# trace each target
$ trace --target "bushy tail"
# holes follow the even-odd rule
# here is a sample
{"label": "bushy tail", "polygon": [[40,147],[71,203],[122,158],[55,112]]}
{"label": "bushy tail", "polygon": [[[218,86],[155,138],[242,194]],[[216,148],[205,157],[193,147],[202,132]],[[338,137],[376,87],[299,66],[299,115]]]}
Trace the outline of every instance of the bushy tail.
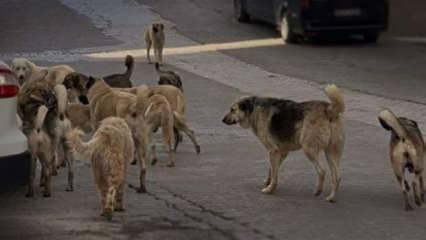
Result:
{"label": "bushy tail", "polygon": [[90,152],[90,142],[86,143],[81,140],[81,136],[85,134],[84,133],[81,129],[76,128],[67,133],[66,137],[69,145],[72,149],[72,150],[76,152],[80,155],[85,158],[90,158],[91,153]]}
{"label": "bushy tail", "polygon": [[133,56],[129,55],[128,54],[125,58],[125,66],[127,67],[126,74],[126,76],[127,74],[130,80],[130,77],[133,71],[134,67],[134,60]]}
{"label": "bushy tail", "polygon": [[383,110],[379,115],[378,119],[384,129],[394,132],[400,139],[406,138],[406,131],[400,123],[396,116],[389,110]]}
{"label": "bushy tail", "polygon": [[57,99],[57,107],[58,113],[60,120],[64,120],[64,119],[66,112],[67,105],[68,99],[67,91],[64,85],[60,84],[59,84],[54,87],[54,91]]}
{"label": "bushy tail", "polygon": [[40,131],[43,126],[46,116],[48,112],[48,108],[44,105],[41,105],[38,109],[38,111],[35,119],[34,126],[37,132],[41,132]]}
{"label": "bushy tail", "polygon": [[329,110],[330,117],[334,119],[338,117],[341,112],[342,114],[345,110],[344,98],[339,89],[335,84],[331,84],[326,86],[325,90],[331,102],[331,106]]}

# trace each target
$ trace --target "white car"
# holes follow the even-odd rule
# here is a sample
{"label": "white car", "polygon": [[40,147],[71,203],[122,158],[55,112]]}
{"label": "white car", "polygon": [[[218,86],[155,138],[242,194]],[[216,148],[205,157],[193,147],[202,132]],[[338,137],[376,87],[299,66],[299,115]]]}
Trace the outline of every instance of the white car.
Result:
{"label": "white car", "polygon": [[31,157],[28,151],[27,137],[20,131],[17,114],[17,97],[19,90],[17,79],[11,69],[7,64],[0,60],[0,132],[0,189],[5,189],[17,184],[23,184],[28,181]]}

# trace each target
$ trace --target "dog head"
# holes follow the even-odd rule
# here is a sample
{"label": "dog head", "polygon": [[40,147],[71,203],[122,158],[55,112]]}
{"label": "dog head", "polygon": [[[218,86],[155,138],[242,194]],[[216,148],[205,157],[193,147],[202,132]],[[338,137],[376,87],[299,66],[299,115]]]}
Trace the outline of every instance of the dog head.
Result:
{"label": "dog head", "polygon": [[88,104],[87,94],[89,90],[93,85],[95,83],[96,79],[91,76],[87,76],[83,74],[74,72],[69,74],[64,78],[63,84],[68,90],[72,90],[76,92],[79,97],[80,102],[84,104]]}
{"label": "dog head", "polygon": [[152,31],[155,33],[163,32],[164,30],[164,25],[161,23],[153,23],[151,27],[152,27]]}
{"label": "dog head", "polygon": [[26,80],[30,78],[32,71],[33,68],[32,68],[34,64],[29,61],[28,59],[24,58],[14,58],[12,62],[12,68],[17,77],[20,84],[22,85]]}
{"label": "dog head", "polygon": [[241,127],[245,128],[249,128],[249,118],[254,108],[254,97],[243,97],[231,105],[229,112],[223,117],[222,122],[228,125],[240,124]]}

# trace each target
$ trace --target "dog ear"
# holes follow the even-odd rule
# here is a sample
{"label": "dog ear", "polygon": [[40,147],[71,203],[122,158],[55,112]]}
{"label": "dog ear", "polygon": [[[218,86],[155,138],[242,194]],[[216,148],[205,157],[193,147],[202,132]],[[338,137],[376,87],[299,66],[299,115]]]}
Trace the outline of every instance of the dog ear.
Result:
{"label": "dog ear", "polygon": [[253,104],[252,98],[246,98],[242,100],[241,100],[238,105],[240,110],[244,112],[250,113],[253,112],[254,107]]}
{"label": "dog ear", "polygon": [[90,76],[89,75],[89,79],[87,83],[86,84],[86,88],[87,90],[91,88],[94,84],[96,80],[94,77]]}
{"label": "dog ear", "polygon": [[152,24],[151,28],[152,26],[152,30],[155,34],[156,33],[158,32],[157,25],[158,24]]}
{"label": "dog ear", "polygon": [[161,31],[165,30],[164,29],[164,24],[160,23],[159,26]]}

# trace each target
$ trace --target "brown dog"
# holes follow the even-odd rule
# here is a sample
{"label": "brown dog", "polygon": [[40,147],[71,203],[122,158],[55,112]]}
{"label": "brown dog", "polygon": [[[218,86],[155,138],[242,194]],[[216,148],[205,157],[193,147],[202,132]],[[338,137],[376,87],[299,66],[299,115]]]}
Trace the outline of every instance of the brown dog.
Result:
{"label": "brown dog", "polygon": [[408,200],[408,192],[410,189],[409,185],[405,178],[405,172],[407,169],[409,173],[414,173],[415,177],[412,183],[413,192],[416,204],[420,207],[425,200],[425,190],[423,176],[425,149],[424,140],[416,122],[407,118],[397,117],[389,110],[384,110],[379,115],[379,120],[384,129],[391,131],[390,152],[390,157],[393,170],[397,180],[401,188],[404,200],[404,206],[406,211],[414,210]]}
{"label": "brown dog", "polygon": [[102,215],[111,221],[113,211],[124,211],[123,201],[124,197],[124,189],[127,172],[127,166],[134,156],[134,145],[131,131],[126,123],[123,119],[115,117],[109,117],[101,121],[100,126],[96,131],[91,140],[86,143],[82,142],[81,137],[84,133],[81,130],[75,129],[68,133],[67,137],[72,147],[76,152],[85,156],[91,159],[93,172],[96,184],[101,193],[103,210]]}
{"label": "brown dog", "polygon": [[287,156],[289,152],[302,148],[305,154],[315,167],[318,175],[318,183],[314,193],[317,197],[323,191],[323,187],[325,176],[325,172],[318,160],[319,153],[324,150],[331,172],[332,189],[330,194],[326,199],[331,202],[335,201],[340,180],[339,171],[339,163],[343,151],[344,139],[343,123],[340,115],[344,110],[344,99],[336,85],[331,85],[326,87],[326,91],[331,103],[321,101],[295,102],[290,100],[258,97],[254,96],[242,98],[233,104],[228,112],[222,120],[227,125],[239,124],[244,129],[250,128],[269,152],[270,162],[270,166],[263,193],[270,194],[275,191],[278,181],[278,171],[281,164]]}
{"label": "brown dog", "polygon": [[149,27],[145,32],[145,39],[147,54],[147,58],[149,63],[151,63],[150,52],[151,47],[153,47],[154,51],[155,59],[157,63],[162,63],[163,61],[163,50],[165,42],[164,25],[161,23],[154,23],[149,26]]}

